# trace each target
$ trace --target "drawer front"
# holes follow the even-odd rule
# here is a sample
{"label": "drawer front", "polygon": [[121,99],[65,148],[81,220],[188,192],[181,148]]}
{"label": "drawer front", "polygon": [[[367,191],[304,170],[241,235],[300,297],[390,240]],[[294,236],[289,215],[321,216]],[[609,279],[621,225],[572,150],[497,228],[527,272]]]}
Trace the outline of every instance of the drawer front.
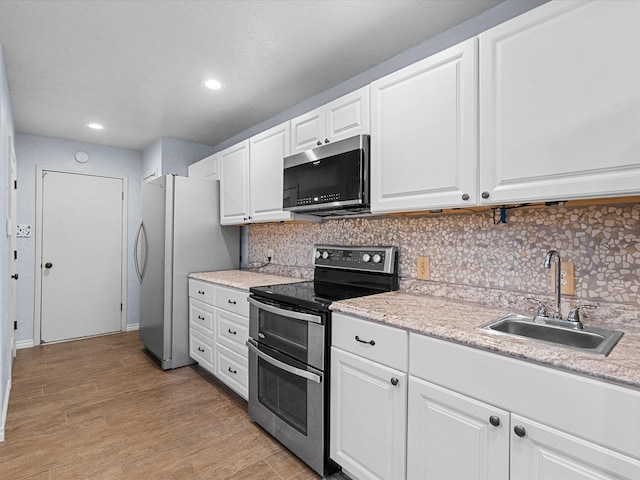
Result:
{"label": "drawer front", "polygon": [[216,368],[215,375],[232,389],[246,400],[248,397],[248,362],[246,357],[243,357],[221,345],[217,345],[216,352]]}
{"label": "drawer front", "polygon": [[333,312],[332,317],[332,346],[342,349],[346,351],[404,372],[408,372],[408,332],[397,328]]}
{"label": "drawer front", "polygon": [[214,303],[214,295],[215,287],[213,284],[193,279],[189,279],[189,297],[195,298],[206,303],[213,305]]}
{"label": "drawer front", "polygon": [[190,357],[200,365],[211,373],[214,373],[215,343],[210,339],[208,339],[194,328],[190,328],[189,343]]}
{"label": "drawer front", "polygon": [[237,314],[247,317],[249,316],[249,312],[248,293],[240,290],[218,286],[216,286],[216,299],[215,306]]}
{"label": "drawer front", "polygon": [[189,298],[189,317],[190,327],[197,330],[209,338],[214,339],[214,307],[210,305],[197,300],[193,298]]}
{"label": "drawer front", "polygon": [[247,317],[242,316],[217,308],[215,312],[215,316],[216,320],[215,324],[216,332],[215,337],[217,342],[232,350],[246,358],[247,352],[246,342],[248,339],[249,321]]}

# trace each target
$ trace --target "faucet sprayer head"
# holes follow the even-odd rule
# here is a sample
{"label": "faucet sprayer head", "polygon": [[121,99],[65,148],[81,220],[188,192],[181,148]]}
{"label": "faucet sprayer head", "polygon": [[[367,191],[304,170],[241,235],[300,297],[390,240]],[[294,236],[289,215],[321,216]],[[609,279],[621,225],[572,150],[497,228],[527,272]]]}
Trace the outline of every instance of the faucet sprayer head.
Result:
{"label": "faucet sprayer head", "polygon": [[554,250],[549,250],[551,251],[548,251],[545,257],[544,263],[544,267],[547,269],[551,269],[551,262],[554,256],[555,256],[558,262],[560,258],[558,252]]}

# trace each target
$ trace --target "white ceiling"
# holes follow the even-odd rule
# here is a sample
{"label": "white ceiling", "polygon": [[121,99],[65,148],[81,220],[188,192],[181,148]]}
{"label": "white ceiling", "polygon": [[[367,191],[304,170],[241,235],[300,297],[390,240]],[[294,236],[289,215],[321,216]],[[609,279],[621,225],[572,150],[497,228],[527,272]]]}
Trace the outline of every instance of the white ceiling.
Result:
{"label": "white ceiling", "polygon": [[[16,132],[138,150],[142,150],[161,136],[214,145],[257,124],[493,6],[502,0],[319,0],[115,1],[1,0],[0,5],[0,38],[8,77]],[[204,89],[200,82],[211,75],[225,82],[226,89],[217,92]],[[90,121],[104,124],[105,130],[98,132],[85,127]]]}

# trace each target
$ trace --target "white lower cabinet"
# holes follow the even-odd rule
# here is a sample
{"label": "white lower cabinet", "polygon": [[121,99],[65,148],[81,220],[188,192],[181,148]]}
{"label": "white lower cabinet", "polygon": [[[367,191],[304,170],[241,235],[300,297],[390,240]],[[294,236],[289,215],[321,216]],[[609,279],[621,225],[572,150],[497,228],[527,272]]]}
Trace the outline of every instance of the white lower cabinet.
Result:
{"label": "white lower cabinet", "polygon": [[[632,479],[640,479],[640,462],[631,458],[588,441],[525,418],[512,414],[511,445],[511,479],[551,480]],[[595,421],[595,416],[584,421]],[[637,431],[629,435],[639,435]]]}
{"label": "white lower cabinet", "polygon": [[510,416],[508,412],[417,378],[409,376],[408,413],[407,478],[411,480],[430,479],[509,479],[509,446]]}
{"label": "white lower cabinet", "polygon": [[407,332],[397,329],[334,313],[332,317],[333,326],[331,356],[330,445],[330,456],[353,479],[400,480],[405,478],[407,403]]}
{"label": "white lower cabinet", "polygon": [[248,337],[249,314],[248,293],[240,290],[191,279],[189,279],[189,288],[190,356],[203,368],[216,377],[245,399],[248,399],[248,353],[245,343]]}

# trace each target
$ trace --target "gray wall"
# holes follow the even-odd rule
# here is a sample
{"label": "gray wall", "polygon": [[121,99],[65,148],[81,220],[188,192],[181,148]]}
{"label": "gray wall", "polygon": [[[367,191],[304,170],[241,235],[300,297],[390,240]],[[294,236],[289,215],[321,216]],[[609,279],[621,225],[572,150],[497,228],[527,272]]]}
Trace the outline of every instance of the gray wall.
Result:
{"label": "gray wall", "polygon": [[[3,224],[0,231],[0,278],[0,417],[0,437],[4,436],[5,419],[2,415],[5,403],[8,399],[8,388],[11,375],[12,353],[11,336],[13,326],[9,318],[9,295],[10,279],[8,274],[9,270],[10,244]],[[9,198],[9,150],[10,140],[14,135],[13,118],[2,49],[0,45],[0,203],[1,207],[0,218],[4,223],[9,214],[8,210]]]}
{"label": "gray wall", "polygon": [[292,107],[216,145],[215,152],[222,150],[254,135],[325,104],[404,67],[461,42],[505,21],[549,1],[550,0],[507,0],[489,10],[419,44],[389,59],[366,71]]}
{"label": "gray wall", "polygon": [[[133,263],[134,241],[141,218],[140,192],[142,169],[142,152],[100,146],[22,134],[17,134],[16,139],[16,154],[18,161],[18,202],[17,223],[32,225],[32,237],[17,239],[19,260],[18,271],[20,278],[17,291],[18,315],[17,342],[33,340],[34,312],[35,265],[36,177],[37,166],[89,173],[109,174],[128,177],[128,204],[127,217],[128,240],[127,255],[128,259],[127,318],[127,325],[135,325],[139,323],[139,284]],[[89,161],[83,165],[75,161],[74,156],[79,149],[89,154]]]}

